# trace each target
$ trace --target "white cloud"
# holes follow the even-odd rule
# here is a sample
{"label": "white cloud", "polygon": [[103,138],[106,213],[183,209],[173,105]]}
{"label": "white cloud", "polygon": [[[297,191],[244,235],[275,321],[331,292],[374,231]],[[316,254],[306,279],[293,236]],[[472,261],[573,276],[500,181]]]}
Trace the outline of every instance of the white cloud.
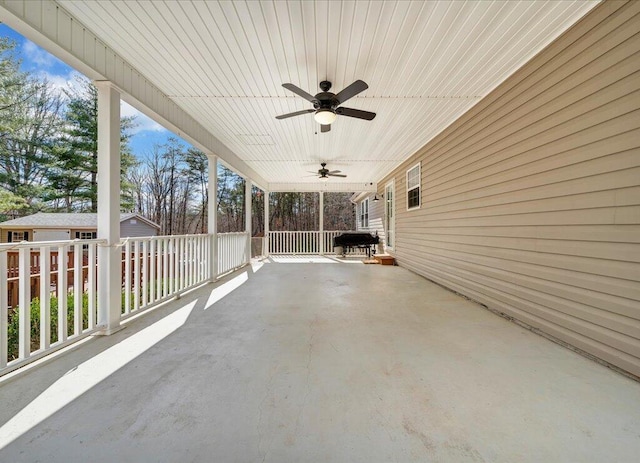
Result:
{"label": "white cloud", "polygon": [[48,68],[53,66],[59,63],[59,60],[55,57],[29,40],[25,40],[22,47],[22,51],[27,59],[29,61],[41,67]]}
{"label": "white cloud", "polygon": [[127,103],[123,101],[121,103],[121,117],[128,117],[135,116],[135,126],[131,132],[135,134],[146,131],[155,132],[169,132],[164,127],[139,111]]}
{"label": "white cloud", "polygon": [[[55,57],[29,40],[25,40],[22,46],[22,52],[25,61],[32,65],[37,66],[33,73],[40,81],[46,79],[54,90],[65,96],[65,91],[70,91],[75,94],[74,90],[82,90],[82,81],[88,80],[84,75],[75,70],[70,68]],[[135,127],[130,131],[134,135],[142,132],[163,133],[170,133],[164,127],[123,101],[121,103],[121,116],[135,116]]]}
{"label": "white cloud", "polygon": [[52,88],[62,93],[65,90],[80,90],[81,86],[80,82],[87,79],[82,74],[72,69],[68,74],[56,74],[46,71],[40,71],[35,74],[40,79],[45,79],[48,81]]}
{"label": "white cloud", "polygon": [[[58,91],[64,96],[64,91],[70,91],[74,94],[74,90],[82,90],[81,82],[88,79],[77,71],[73,70],[66,74],[58,75],[45,71],[41,71],[36,74],[39,79],[46,79],[54,90]],[[153,132],[169,132],[164,127],[122,100],[120,109],[122,117],[135,117],[135,127],[130,131],[134,135],[144,131]]]}

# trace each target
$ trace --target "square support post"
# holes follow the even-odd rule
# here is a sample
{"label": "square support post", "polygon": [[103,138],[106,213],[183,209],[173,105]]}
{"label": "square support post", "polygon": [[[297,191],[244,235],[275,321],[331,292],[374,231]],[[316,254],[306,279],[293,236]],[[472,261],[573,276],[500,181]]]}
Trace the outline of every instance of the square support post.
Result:
{"label": "square support post", "polygon": [[247,248],[246,263],[249,263],[251,259],[252,229],[252,183],[250,179],[246,177],[245,184],[245,229],[248,235],[247,240]]}
{"label": "square support post", "polygon": [[120,240],[120,94],[109,81],[98,81],[94,83],[98,89],[97,102],[98,113],[97,122],[98,131],[97,188],[97,239],[106,240],[106,245],[99,246],[97,267],[98,273],[97,289],[98,295],[98,325],[103,327],[101,334],[109,335],[120,329],[121,307],[121,250],[118,245]]}
{"label": "square support post", "polygon": [[270,230],[269,225],[270,227],[269,219],[270,215],[269,206],[270,205],[269,200],[269,193],[266,189],[264,192],[264,240],[263,251],[265,257],[269,256],[269,234]]}
{"label": "square support post", "polygon": [[207,228],[210,241],[208,260],[209,258],[209,280],[213,281],[217,278],[218,270],[218,259],[217,220],[217,205],[218,201],[217,194],[217,156],[213,155],[207,155],[208,163],[208,191]]}
{"label": "square support post", "polygon": [[320,255],[324,255],[325,251],[324,223],[324,192],[320,191],[319,194],[319,225],[320,245],[319,249]]}

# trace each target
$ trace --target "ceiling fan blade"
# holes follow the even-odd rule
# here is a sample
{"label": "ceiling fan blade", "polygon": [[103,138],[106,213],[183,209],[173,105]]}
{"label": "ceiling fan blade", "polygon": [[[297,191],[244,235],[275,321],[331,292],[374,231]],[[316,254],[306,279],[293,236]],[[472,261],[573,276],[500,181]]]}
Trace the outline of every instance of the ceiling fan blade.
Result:
{"label": "ceiling fan blade", "polygon": [[321,125],[321,133],[329,132],[331,129],[331,125]]}
{"label": "ceiling fan blade", "polygon": [[344,174],[335,174],[330,172],[325,175],[329,176],[338,177],[342,177],[344,178],[348,176]]}
{"label": "ceiling fan blade", "polygon": [[310,102],[313,103],[316,101],[315,97],[306,92],[295,85],[290,83],[285,83],[281,85],[286,89],[300,96]]}
{"label": "ceiling fan blade", "polygon": [[357,80],[348,86],[338,93],[335,97],[340,104],[344,103],[349,99],[355,96],[368,88],[368,86],[365,82],[361,80]]}
{"label": "ceiling fan blade", "polygon": [[376,113],[365,111],[355,109],[351,108],[340,107],[335,110],[337,114],[366,120],[370,120],[375,119]]}
{"label": "ceiling fan blade", "polygon": [[282,115],[276,116],[276,119],[284,119],[300,115],[311,113],[315,111],[314,109],[306,109],[308,110],[303,110],[290,113]]}
{"label": "ceiling fan blade", "polygon": [[339,170],[334,170],[329,172],[327,173],[329,174],[333,174],[342,172]]}

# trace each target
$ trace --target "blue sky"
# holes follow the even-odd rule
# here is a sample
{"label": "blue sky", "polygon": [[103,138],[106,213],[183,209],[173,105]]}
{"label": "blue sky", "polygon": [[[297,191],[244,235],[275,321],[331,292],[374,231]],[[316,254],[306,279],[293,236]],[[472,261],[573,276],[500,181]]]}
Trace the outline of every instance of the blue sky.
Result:
{"label": "blue sky", "polygon": [[[67,88],[74,84],[75,76],[81,74],[32,42],[28,40],[4,24],[0,24],[0,37],[8,37],[17,43],[16,56],[22,60],[21,70],[25,71],[46,79],[58,88]],[[188,146],[187,143],[126,103],[121,104],[121,115],[126,116],[136,116],[136,127],[132,132],[130,143],[134,155],[139,158],[144,158],[146,153],[150,152],[154,144],[164,144],[169,137],[175,137]]]}

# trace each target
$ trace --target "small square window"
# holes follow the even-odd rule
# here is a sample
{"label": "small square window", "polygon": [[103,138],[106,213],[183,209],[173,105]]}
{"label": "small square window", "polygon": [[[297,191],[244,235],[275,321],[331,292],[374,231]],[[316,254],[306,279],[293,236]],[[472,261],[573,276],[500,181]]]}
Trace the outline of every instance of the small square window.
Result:
{"label": "small square window", "polygon": [[95,232],[79,232],[79,234],[78,238],[83,240],[96,239],[97,233]]}
{"label": "small square window", "polygon": [[27,239],[25,236],[25,232],[21,231],[14,231],[9,233],[13,234],[12,235],[12,237],[11,241],[16,242],[26,241]]}

